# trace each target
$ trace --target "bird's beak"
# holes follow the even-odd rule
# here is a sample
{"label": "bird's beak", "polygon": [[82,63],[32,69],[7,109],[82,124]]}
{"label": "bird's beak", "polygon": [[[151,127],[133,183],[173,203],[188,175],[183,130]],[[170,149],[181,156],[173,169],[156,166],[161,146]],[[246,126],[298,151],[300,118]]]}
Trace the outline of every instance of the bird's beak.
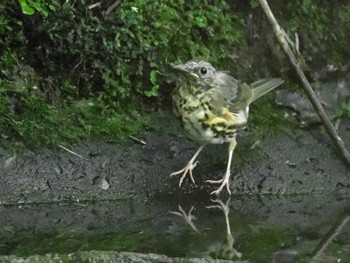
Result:
{"label": "bird's beak", "polygon": [[180,64],[175,66],[174,65],[174,69],[179,70],[184,72],[188,72],[188,71],[185,66],[185,64]]}
{"label": "bird's beak", "polygon": [[200,77],[196,74],[192,72],[191,72],[187,69],[185,64],[180,64],[175,66],[174,65],[174,69],[178,70],[187,74],[193,77],[198,78]]}

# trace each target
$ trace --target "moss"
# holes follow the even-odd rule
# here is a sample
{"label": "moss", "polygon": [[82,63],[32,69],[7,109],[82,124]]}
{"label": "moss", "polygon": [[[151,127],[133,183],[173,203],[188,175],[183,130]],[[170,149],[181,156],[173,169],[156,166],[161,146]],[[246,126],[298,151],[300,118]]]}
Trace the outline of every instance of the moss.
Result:
{"label": "moss", "polygon": [[12,82],[0,81],[0,100],[2,100],[0,111],[0,133],[2,137],[0,141],[2,147],[20,151],[24,149],[36,150],[42,147],[57,144],[65,144],[91,137],[108,139],[112,141],[118,141],[124,139],[126,136],[138,133],[147,120],[138,115],[133,104],[128,105],[121,109],[110,109],[97,99],[83,100],[78,101],[74,100],[58,100],[54,103],[48,103],[42,95],[33,92],[32,88],[24,86],[19,87],[18,83]]}
{"label": "moss", "polygon": [[17,256],[26,257],[32,255],[41,255],[49,253],[65,254],[77,251],[102,250],[100,251],[135,251],[145,241],[143,236],[137,235],[131,235],[128,233],[118,232],[120,233],[107,234],[100,236],[86,236],[68,233],[64,234],[57,234],[37,235],[34,237],[22,237],[18,244],[12,243],[5,243],[1,248],[2,252],[6,254],[10,253]]}
{"label": "moss", "polygon": [[244,257],[254,262],[267,262],[267,255],[271,255],[274,252],[282,248],[292,242],[292,236],[284,231],[277,229],[265,227],[255,227],[251,233],[244,240],[237,249],[241,252]]}
{"label": "moss", "polygon": [[[243,80],[272,75],[283,75],[285,64],[273,58],[278,54],[271,30],[265,20],[255,0],[230,4],[226,1],[162,1],[144,0],[124,1],[108,15],[104,12],[109,8],[109,1],[101,2],[100,6],[88,10],[86,1],[34,1],[26,1],[33,11],[25,12],[18,2],[6,0],[0,4],[0,120],[1,144],[6,147],[35,148],[57,143],[68,143],[91,136],[109,138],[117,140],[139,131],[144,126],[143,108],[168,107],[169,82],[177,78],[170,69],[170,65],[197,57],[202,57],[210,61],[216,68],[230,70],[233,76]],[[299,34],[302,52],[309,63],[319,66],[347,63],[348,54],[350,5],[347,1],[337,0],[329,4],[314,0],[295,0],[285,5],[280,1],[271,1],[272,8],[283,26],[293,39],[295,32]],[[258,102],[252,108],[250,124],[266,130],[286,125],[271,105]]]}
{"label": "moss", "polygon": [[33,149],[59,143],[70,143],[90,136],[111,139],[116,141],[138,132],[147,121],[142,117],[144,106],[157,107],[157,100],[149,98],[170,94],[167,90],[161,91],[168,78],[168,68],[170,63],[198,56],[209,58],[214,62],[225,64],[235,64],[237,57],[232,54],[233,47],[244,41],[244,21],[238,17],[231,14],[226,1],[208,1],[205,5],[200,1],[175,3],[171,1],[159,2],[148,0],[138,0],[122,3],[107,16],[103,11],[108,9],[108,3],[103,3],[97,8],[87,9],[85,1],[60,3],[55,0],[47,2],[37,0],[35,8],[32,2],[27,1],[33,12],[23,12],[18,3],[9,1],[0,4],[0,68],[0,119],[2,139],[0,145],[11,148],[28,148]]}
{"label": "moss", "polygon": [[277,133],[282,130],[286,128],[295,128],[293,123],[284,117],[284,111],[277,107],[274,103],[272,97],[266,97],[262,98],[253,105],[250,108],[249,126],[254,129],[255,129],[257,133],[263,134],[270,133]]}

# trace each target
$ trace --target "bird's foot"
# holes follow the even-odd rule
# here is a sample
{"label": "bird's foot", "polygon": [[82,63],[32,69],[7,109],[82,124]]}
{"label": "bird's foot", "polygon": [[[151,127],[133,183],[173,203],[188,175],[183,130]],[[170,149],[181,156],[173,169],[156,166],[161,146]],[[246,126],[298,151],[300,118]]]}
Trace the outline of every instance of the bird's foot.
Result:
{"label": "bird's foot", "polygon": [[194,162],[194,164],[191,160],[184,168],[178,171],[171,174],[170,173],[170,177],[176,175],[183,173],[182,174],[182,175],[179,182],[179,186],[180,188],[182,184],[184,179],[185,179],[186,175],[189,174],[191,181],[192,181],[194,185],[195,183],[192,173],[192,170],[197,166],[198,162],[199,161]]}
{"label": "bird's foot", "polygon": [[213,184],[221,184],[219,188],[211,193],[211,195],[216,194],[214,195],[219,195],[220,193],[226,185],[227,192],[228,190],[229,195],[231,195],[231,192],[229,188],[229,185],[230,171],[227,171],[223,179],[217,180],[207,180],[206,182]]}
{"label": "bird's foot", "polygon": [[182,217],[191,227],[194,230],[198,233],[199,233],[199,231],[193,222],[196,218],[193,214],[192,216],[192,212],[194,208],[194,206],[193,205],[188,213],[187,214],[181,206],[180,204],[179,207],[179,211],[181,212],[173,211],[168,211],[172,214]]}

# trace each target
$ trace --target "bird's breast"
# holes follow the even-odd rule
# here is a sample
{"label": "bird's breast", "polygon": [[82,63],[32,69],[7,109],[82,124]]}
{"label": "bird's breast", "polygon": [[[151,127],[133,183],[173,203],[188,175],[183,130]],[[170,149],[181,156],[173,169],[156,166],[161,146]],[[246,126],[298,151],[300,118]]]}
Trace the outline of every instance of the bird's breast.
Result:
{"label": "bird's breast", "polygon": [[174,94],[173,97],[174,112],[182,122],[184,128],[190,135],[193,139],[202,142],[214,143],[215,144],[228,142],[234,139],[238,131],[244,129],[247,123],[248,113],[248,107],[233,113],[226,107],[222,107],[216,108],[212,103],[210,96],[206,96],[205,94],[198,94],[194,95],[178,96],[181,94]]}

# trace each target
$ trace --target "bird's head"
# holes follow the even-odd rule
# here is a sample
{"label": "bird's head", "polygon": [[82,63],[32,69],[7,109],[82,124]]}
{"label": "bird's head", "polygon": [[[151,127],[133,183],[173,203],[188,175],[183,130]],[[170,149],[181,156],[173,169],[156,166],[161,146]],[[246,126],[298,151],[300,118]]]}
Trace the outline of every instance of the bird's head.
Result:
{"label": "bird's head", "polygon": [[193,81],[202,86],[212,85],[215,79],[215,77],[216,69],[209,63],[205,61],[201,60],[190,60],[184,64],[180,64],[174,67],[176,69],[183,73],[185,78],[189,80],[189,81]]}

